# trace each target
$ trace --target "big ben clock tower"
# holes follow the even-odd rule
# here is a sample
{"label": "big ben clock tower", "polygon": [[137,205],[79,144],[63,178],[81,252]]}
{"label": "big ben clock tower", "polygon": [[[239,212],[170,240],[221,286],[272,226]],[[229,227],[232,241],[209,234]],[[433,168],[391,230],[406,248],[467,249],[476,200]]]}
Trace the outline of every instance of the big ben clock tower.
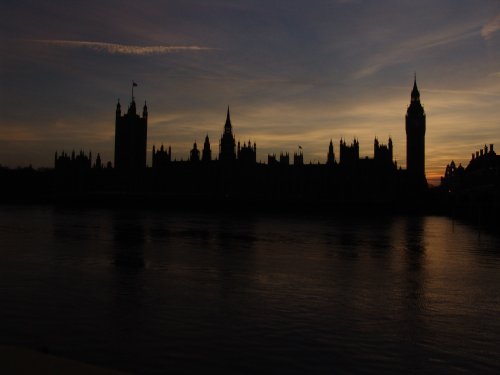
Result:
{"label": "big ben clock tower", "polygon": [[418,187],[426,187],[427,183],[425,175],[425,143],[426,121],[426,115],[420,101],[420,94],[417,85],[415,76],[413,88],[411,94],[411,101],[406,114],[407,155],[407,172],[411,183]]}

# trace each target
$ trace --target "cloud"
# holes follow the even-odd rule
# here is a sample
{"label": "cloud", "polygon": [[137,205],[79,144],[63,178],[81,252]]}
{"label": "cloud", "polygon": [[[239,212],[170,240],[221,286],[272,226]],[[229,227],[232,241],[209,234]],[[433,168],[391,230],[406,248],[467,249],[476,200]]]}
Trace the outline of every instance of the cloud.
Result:
{"label": "cloud", "polygon": [[499,30],[500,30],[500,14],[498,14],[495,18],[491,19],[488,23],[484,25],[481,31],[481,34],[484,39],[490,39],[495,32]]}
{"label": "cloud", "polygon": [[146,46],[130,45],[111,43],[88,41],[53,40],[33,40],[33,42],[40,43],[67,48],[84,48],[99,52],[111,54],[130,55],[155,55],[190,51],[195,52],[200,51],[213,50],[214,48],[198,46],[165,46],[161,45],[151,46]]}
{"label": "cloud", "polygon": [[476,26],[470,26],[465,28],[444,30],[440,32],[433,32],[408,40],[401,41],[399,44],[394,44],[388,49],[386,49],[369,57],[364,67],[354,74],[355,79],[365,78],[389,66],[396,65],[403,62],[412,61],[424,51],[451,44],[476,36],[478,33]]}

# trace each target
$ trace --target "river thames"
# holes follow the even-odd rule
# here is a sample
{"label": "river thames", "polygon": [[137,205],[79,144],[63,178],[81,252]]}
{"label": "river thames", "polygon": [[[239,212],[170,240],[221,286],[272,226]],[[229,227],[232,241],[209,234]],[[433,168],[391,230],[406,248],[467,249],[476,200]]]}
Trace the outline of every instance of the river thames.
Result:
{"label": "river thames", "polygon": [[500,366],[500,238],[444,217],[401,217],[351,218],[303,216],[245,215],[243,206],[240,215],[116,210],[76,210],[41,207],[0,206],[0,307],[0,344],[45,351],[54,355],[138,374],[229,373],[233,374],[268,373],[499,373]]}

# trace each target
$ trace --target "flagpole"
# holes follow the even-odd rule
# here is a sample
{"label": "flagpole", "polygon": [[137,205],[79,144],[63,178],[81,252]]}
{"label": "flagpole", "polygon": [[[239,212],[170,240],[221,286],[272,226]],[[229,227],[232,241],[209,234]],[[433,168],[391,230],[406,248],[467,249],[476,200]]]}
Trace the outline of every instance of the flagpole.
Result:
{"label": "flagpole", "polygon": [[132,80],[132,100],[133,102],[135,98],[134,97],[134,87],[137,86],[137,82],[136,84],[134,80]]}

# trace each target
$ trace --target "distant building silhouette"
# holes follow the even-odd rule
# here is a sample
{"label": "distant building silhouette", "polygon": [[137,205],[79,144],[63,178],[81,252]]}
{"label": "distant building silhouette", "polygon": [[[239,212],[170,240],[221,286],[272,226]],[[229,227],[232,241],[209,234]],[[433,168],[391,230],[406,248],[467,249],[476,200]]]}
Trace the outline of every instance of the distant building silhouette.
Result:
{"label": "distant building silhouette", "polygon": [[407,157],[407,172],[409,177],[417,187],[423,187],[427,185],[425,174],[425,144],[426,122],[426,117],[423,106],[421,105],[419,92],[416,81],[416,74],[411,95],[411,101],[406,114]]}
{"label": "distant building silhouette", "polygon": [[472,154],[469,162],[465,169],[461,164],[457,167],[453,159],[446,167],[444,175],[441,179],[440,190],[446,194],[447,200],[451,207],[451,214],[454,216],[467,218],[472,220],[480,226],[484,223],[488,224],[493,224],[492,228],[497,230],[500,223],[498,213],[500,209],[500,156],[495,153],[493,144],[489,144]]}
{"label": "distant building silhouette", "polygon": [[257,163],[256,162],[256,143],[254,142],[252,147],[252,145],[249,139],[248,144],[248,146],[245,142],[241,148],[240,143],[239,141],[238,143],[238,147],[237,156],[240,163],[248,165]]}
{"label": "distant building silhouette", "polygon": [[197,147],[197,143],[195,142],[194,141],[193,148],[190,152],[190,159],[188,159],[192,162],[199,162],[200,160],[200,152]]}
{"label": "distant building silhouette", "polygon": [[277,165],[278,163],[276,156],[276,154],[268,154],[268,163],[266,164],[271,165]]}
{"label": "distant building silhouette", "polygon": [[290,163],[290,159],[289,154],[287,151],[286,153],[280,152],[280,154],[279,161],[280,165],[284,165],[288,166]]}
{"label": "distant building silhouette", "polygon": [[148,111],[146,103],[144,104],[142,118],[137,113],[135,100],[133,96],[127,112],[122,117],[120,101],[118,101],[116,109],[115,130],[115,146],[114,165],[117,170],[128,173],[140,171],[146,167],[147,122],[148,116]]}
{"label": "distant building silhouette", "polygon": [[450,164],[447,165],[445,169],[445,173],[443,177],[441,177],[441,187],[445,187],[447,191],[452,192],[457,191],[455,190],[460,189],[464,173],[464,169],[465,170],[461,164],[457,167],[453,159]]}
{"label": "distant building silhouette", "polygon": [[208,134],[207,134],[205,138],[203,150],[202,155],[202,161],[205,162],[210,162],[212,159],[210,144]]}
{"label": "distant building silhouette", "polygon": [[224,162],[234,162],[236,159],[236,147],[235,138],[232,131],[232,124],[231,124],[229,107],[228,105],[226,121],[224,126],[224,130],[220,140],[219,153],[219,161]]}
{"label": "distant building silhouette", "polygon": [[103,167],[100,155],[100,153],[98,153],[96,159],[94,166],[95,168],[100,169]]}
{"label": "distant building silhouette", "polygon": [[389,165],[393,163],[393,145],[392,140],[390,137],[387,145],[380,144],[377,138],[375,138],[374,143],[374,159],[376,164],[381,165]]}
{"label": "distant building silhouette", "polygon": [[294,166],[300,166],[304,165],[303,154],[302,148],[299,145],[299,150],[296,152],[294,152]]}
{"label": "distant building silhouette", "polygon": [[155,169],[165,169],[167,165],[171,162],[171,148],[169,145],[168,150],[168,151],[164,149],[163,143],[158,151],[157,149],[156,151],[154,144],[153,146],[152,153],[152,168]]}
{"label": "distant building silhouette", "polygon": [[342,167],[347,168],[356,168],[358,164],[359,158],[359,141],[355,138],[351,144],[347,145],[345,141],[341,137],[340,144],[340,151],[339,162]]}
{"label": "distant building silhouette", "polygon": [[458,168],[453,160],[446,166],[444,175],[441,179],[441,187],[450,192],[460,191],[464,187],[469,189],[481,186],[487,186],[489,187],[497,185],[500,181],[500,158],[494,150],[494,145],[490,143],[489,147],[486,145],[481,149],[471,154],[471,159],[465,169],[460,163]]}
{"label": "distant building silhouette", "polygon": [[[90,151],[88,155],[83,151],[81,150],[77,155],[73,149],[70,157],[65,151],[61,152],[61,154],[55,153],[54,168],[58,171],[64,171],[77,170],[82,171],[91,169],[92,165],[92,154]],[[100,168],[100,156],[98,153],[98,162]]]}
{"label": "distant building silhouette", "polygon": [[330,166],[333,166],[335,163],[335,156],[333,144],[332,140],[330,140],[329,148],[327,156],[327,160],[326,164]]}

